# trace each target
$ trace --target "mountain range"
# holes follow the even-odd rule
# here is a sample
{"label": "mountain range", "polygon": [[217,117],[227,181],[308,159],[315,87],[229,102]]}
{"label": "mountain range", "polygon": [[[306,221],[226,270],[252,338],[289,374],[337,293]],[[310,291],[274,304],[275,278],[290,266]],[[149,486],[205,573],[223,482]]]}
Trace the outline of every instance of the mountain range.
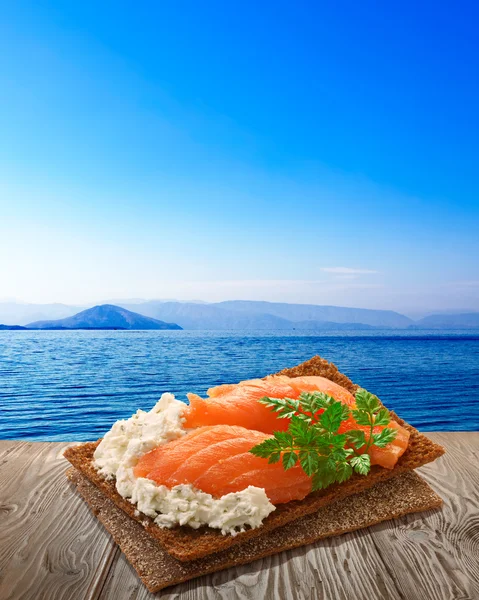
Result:
{"label": "mountain range", "polygon": [[460,313],[458,314],[436,314],[427,316],[413,323],[410,327],[416,329],[479,329],[479,313]]}
{"label": "mountain range", "polygon": [[106,304],[83,310],[79,307],[60,304],[36,305],[32,304],[0,303],[0,323],[21,326],[32,328],[105,328],[128,329],[167,329],[220,330],[362,330],[379,328],[406,329],[479,329],[479,312],[434,314],[415,320],[395,311],[352,308],[344,307],[252,301],[227,301],[218,303],[166,301],[159,300],[145,301],[117,301],[113,304]]}
{"label": "mountain range", "polygon": [[413,321],[403,315],[390,311],[384,311],[326,306],[248,301],[230,301],[206,304],[153,301],[138,304],[122,306],[153,318],[174,321],[186,329],[229,330],[302,329],[314,329],[335,328],[339,325],[347,325],[350,329],[356,326],[387,327],[406,327]]}

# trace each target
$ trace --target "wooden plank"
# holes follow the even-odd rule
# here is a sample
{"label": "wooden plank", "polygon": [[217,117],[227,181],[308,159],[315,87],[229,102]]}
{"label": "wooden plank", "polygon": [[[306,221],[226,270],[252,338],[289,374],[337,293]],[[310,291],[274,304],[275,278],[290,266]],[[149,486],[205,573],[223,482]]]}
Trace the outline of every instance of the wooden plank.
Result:
{"label": "wooden plank", "polygon": [[[479,598],[479,472],[477,468],[479,453],[479,433],[452,432],[429,434],[448,449],[446,456],[419,471],[445,500],[444,510],[410,516],[363,531],[328,540],[310,547],[301,548],[233,569],[200,578],[164,591],[160,596],[165,599],[206,600],[219,598],[301,600],[309,598],[366,599],[382,598],[416,600],[459,598]],[[116,600],[144,600],[153,598],[139,582],[133,570],[80,499],[65,482],[63,473],[67,465],[60,455],[67,444],[39,444],[0,441],[0,502],[2,521],[0,532],[0,595],[1,599],[66,598]]]}
{"label": "wooden plank", "polygon": [[384,523],[376,528],[372,538],[389,574],[396,582],[402,598],[441,600],[448,598],[479,598],[479,471],[471,460],[479,450],[479,433],[449,433],[445,434],[431,434],[431,438],[446,447],[448,453],[437,461],[417,470],[444,499],[444,509],[425,515],[409,515],[396,522]]}
{"label": "wooden plank", "polygon": [[[404,571],[397,574],[406,593],[417,585],[416,577],[426,577],[430,599],[455,598],[479,598],[479,471],[477,464],[479,457],[479,432],[432,433],[430,437],[447,448],[446,455],[434,463],[422,467],[419,471],[428,482],[444,499],[444,506],[442,511],[435,512],[427,522],[428,527],[424,528],[422,521],[418,519],[407,518],[408,524],[407,531],[399,531],[408,565],[418,565],[418,569],[413,572],[413,577],[405,576]],[[393,565],[399,564],[394,558]]]}
{"label": "wooden plank", "polygon": [[115,545],[70,486],[65,485],[64,473],[68,463],[61,457],[67,443],[1,443],[0,450],[0,503],[2,519],[0,530],[0,598],[13,600],[46,599],[98,598],[104,577],[118,551]]}

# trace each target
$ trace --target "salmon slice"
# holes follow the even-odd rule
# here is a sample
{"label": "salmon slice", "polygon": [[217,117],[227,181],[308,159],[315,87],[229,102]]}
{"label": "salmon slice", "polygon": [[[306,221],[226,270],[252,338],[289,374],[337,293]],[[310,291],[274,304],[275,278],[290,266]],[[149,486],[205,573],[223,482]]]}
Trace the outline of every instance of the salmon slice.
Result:
{"label": "salmon slice", "polygon": [[218,386],[208,389],[207,394],[211,397],[216,397],[224,395],[231,392],[235,387],[236,389],[236,384],[224,384],[219,386]]}
{"label": "salmon slice", "polygon": [[[246,472],[263,468],[266,470],[271,466],[266,460],[248,453],[241,454],[226,458],[211,466],[210,469],[198,478],[195,483],[202,489],[213,495],[220,495],[220,492],[231,482]],[[271,436],[265,435],[264,440]]]}
{"label": "salmon slice", "polygon": [[[387,427],[396,429],[397,431],[396,437],[393,442],[382,448],[372,445],[369,451],[372,465],[377,464],[386,468],[393,469],[397,461],[407,448],[409,440],[410,434],[406,429],[402,427],[395,421],[391,420],[389,426]],[[382,427],[375,427],[373,430],[374,434],[383,428]]]}
{"label": "salmon slice", "polygon": [[[308,376],[293,378],[285,376],[270,376],[263,379],[246,380],[235,385],[227,384],[208,390],[208,398],[204,399],[195,394],[188,394],[190,404],[185,414],[185,427],[194,427],[220,424],[235,425],[270,434],[276,431],[285,431],[289,424],[289,419],[281,419],[268,407],[257,401],[264,396],[276,398],[288,398],[297,399],[302,392],[320,391],[355,409],[355,398],[350,392],[341,386],[325,378],[317,376]],[[389,426],[397,430],[396,438],[384,448],[371,447],[369,451],[372,464],[377,464],[386,468],[393,468],[399,458],[407,448],[410,433],[393,420]],[[369,434],[369,428],[357,425],[352,417],[348,421],[342,424],[339,432],[343,433],[351,429],[360,429]],[[384,427],[374,427],[373,433],[379,433]]]}
{"label": "salmon slice", "polygon": [[355,398],[350,392],[341,386],[323,377],[317,376],[302,376],[304,377],[288,378],[291,386],[297,391],[298,395],[303,392],[307,392],[320,391],[347,405],[352,407],[355,406]]}
{"label": "salmon slice", "polygon": [[190,404],[185,416],[185,427],[189,428],[217,424],[239,425],[251,429],[271,433],[278,430],[287,430],[288,423],[278,419],[272,411],[256,401],[265,396],[298,398],[300,393],[289,385],[289,378],[277,377],[266,380],[258,379],[244,381],[235,385],[224,385],[209,389],[208,394],[209,398],[205,400],[196,394],[187,394]]}
{"label": "salmon slice", "polygon": [[[264,434],[249,430],[253,435],[246,438],[241,437],[229,439],[212,444],[198,451],[186,462],[181,465],[168,479],[166,483],[169,487],[184,483],[188,483],[194,481],[202,475],[205,471],[211,467],[213,461],[215,461],[217,456],[234,456],[238,454],[243,454],[249,451],[255,443],[252,438],[256,437],[256,444],[264,440]],[[150,474],[155,477],[155,470]]]}
{"label": "salmon slice", "polygon": [[271,433],[276,430],[287,430],[288,422],[279,422],[275,414],[266,407],[261,405],[257,400],[265,395],[249,397],[246,392],[228,394],[224,396],[209,398],[205,400],[199,396],[191,393],[187,394],[189,406],[185,414],[185,427],[190,428],[208,425],[226,424],[231,425],[238,425],[246,428],[259,430],[264,432]]}
{"label": "salmon slice", "polygon": [[[142,456],[138,462],[134,469],[134,475],[137,477],[145,477],[154,467],[156,463],[157,458],[157,454],[160,447],[157,447]],[[179,443],[182,438],[177,439],[169,442],[168,446],[169,444],[173,457],[174,455],[174,451],[178,446]],[[196,429],[192,430],[192,434],[191,438],[193,438],[197,435],[203,434],[201,429]]]}
{"label": "salmon slice", "polygon": [[[306,475],[299,464],[290,469],[285,471],[281,463],[270,464],[264,459],[247,452],[224,459],[215,464],[208,470],[195,480],[195,486],[215,496],[222,495],[242,489],[251,485],[264,488],[272,503],[277,504],[302,499],[311,492],[311,478]],[[264,439],[271,437],[265,434]]]}
{"label": "salmon slice", "polygon": [[234,427],[226,428],[219,428],[210,426],[196,429],[182,437],[163,445],[159,446],[141,457],[134,470],[135,477],[146,477],[154,470],[158,472],[160,477],[166,481],[182,464],[184,461],[195,454],[206,446],[220,442],[224,440],[237,438],[241,435],[243,428]]}
{"label": "salmon slice", "polygon": [[271,437],[270,435],[236,426],[219,425],[211,427],[202,427],[187,434],[179,439],[161,446],[141,457],[135,471],[136,476],[146,477],[161,485],[172,487],[180,483],[188,483],[201,490],[218,497],[231,492],[239,492],[250,485],[264,488],[270,500],[274,504],[303,499],[311,490],[311,480],[298,465],[285,472],[281,463],[268,464],[267,460],[253,455],[249,451],[255,445]]}
{"label": "salmon slice", "polygon": [[286,503],[292,500],[300,500],[310,493],[312,485],[311,478],[307,477],[301,467],[297,465],[287,471],[289,480],[285,481],[284,474],[285,472],[280,462],[273,464],[268,464],[268,469],[255,469],[244,473],[236,478],[228,485],[224,489],[224,494],[237,488],[243,488],[249,485],[255,485],[267,489],[267,494],[271,502],[274,504]]}

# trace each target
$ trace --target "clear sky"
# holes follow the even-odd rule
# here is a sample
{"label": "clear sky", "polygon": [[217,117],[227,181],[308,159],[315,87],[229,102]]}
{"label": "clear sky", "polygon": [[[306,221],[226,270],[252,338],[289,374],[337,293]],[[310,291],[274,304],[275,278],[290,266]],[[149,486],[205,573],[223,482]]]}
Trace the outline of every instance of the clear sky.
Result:
{"label": "clear sky", "polygon": [[479,309],[479,45],[477,31],[479,12],[477,2],[356,2],[213,2],[108,2],[19,1],[3,3],[0,36],[0,297],[35,302],[85,303],[114,298],[168,298],[216,300],[239,298],[308,302],[404,310],[448,308]]}

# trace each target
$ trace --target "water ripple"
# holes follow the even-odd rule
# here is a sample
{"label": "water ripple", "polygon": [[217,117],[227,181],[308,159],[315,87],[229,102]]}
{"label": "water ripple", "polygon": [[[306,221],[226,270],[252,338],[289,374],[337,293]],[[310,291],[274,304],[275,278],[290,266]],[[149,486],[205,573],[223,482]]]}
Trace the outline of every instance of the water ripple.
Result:
{"label": "water ripple", "polygon": [[298,363],[318,354],[334,362],[356,382],[377,394],[392,409],[422,430],[478,430],[479,370],[479,336],[463,334],[431,334],[376,332],[369,334],[305,334],[277,332],[213,332],[167,331],[129,332],[116,331],[38,332],[0,332],[0,439],[59,440],[82,441],[99,437],[116,419],[128,417],[139,407],[149,409],[163,392],[171,391],[184,401],[189,390],[203,395],[210,386],[264,375]]}

